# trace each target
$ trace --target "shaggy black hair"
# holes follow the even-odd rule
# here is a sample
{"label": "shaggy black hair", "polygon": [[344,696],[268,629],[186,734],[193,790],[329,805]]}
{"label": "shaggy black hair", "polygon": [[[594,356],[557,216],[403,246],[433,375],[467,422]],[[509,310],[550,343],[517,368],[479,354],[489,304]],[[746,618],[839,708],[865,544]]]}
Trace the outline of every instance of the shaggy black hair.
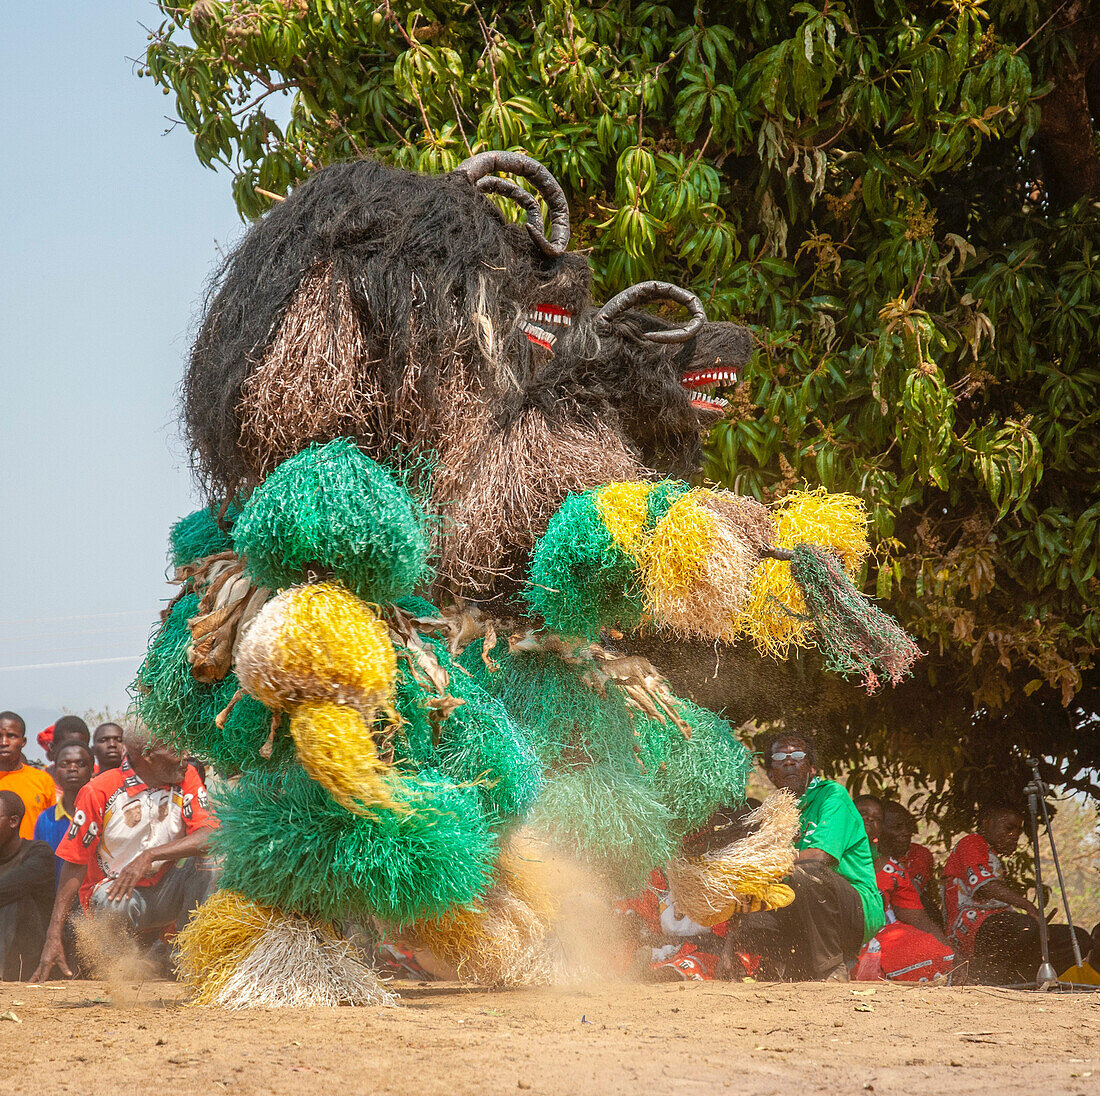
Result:
{"label": "shaggy black hair", "polygon": [[[483,393],[499,393],[528,383],[539,363],[534,347],[517,325],[525,310],[539,303],[554,304],[576,315],[588,304],[590,275],[585,257],[571,253],[549,258],[534,244],[524,227],[507,223],[491,200],[477,191],[464,174],[424,176],[365,160],[334,165],[317,172],[250,229],[214,279],[183,387],[183,419],[197,476],[217,502],[258,479],[239,443],[242,387],[260,363],[305,276],[330,265],[334,283],[348,288],[364,346],[364,367],[376,372],[369,385],[395,406],[412,401],[402,417],[408,422],[431,421],[440,403],[451,398],[454,382]],[[384,439],[430,449],[435,439],[405,436]]]}
{"label": "shaggy black hair", "polygon": [[683,343],[661,344],[645,340],[644,333],[668,329],[674,325],[643,311],[628,311],[616,317],[612,333],[596,337],[593,330],[596,309],[576,321],[571,330],[555,347],[555,360],[528,390],[527,399],[543,408],[550,421],[560,421],[566,416],[615,422],[640,459],[663,474],[685,476],[694,471],[700,457],[703,435],[715,423],[716,415],[692,406],[692,393],[680,383],[684,373],[711,367],[735,369],[749,360],[754,345],[748,328],[725,322],[705,323],[697,335]]}

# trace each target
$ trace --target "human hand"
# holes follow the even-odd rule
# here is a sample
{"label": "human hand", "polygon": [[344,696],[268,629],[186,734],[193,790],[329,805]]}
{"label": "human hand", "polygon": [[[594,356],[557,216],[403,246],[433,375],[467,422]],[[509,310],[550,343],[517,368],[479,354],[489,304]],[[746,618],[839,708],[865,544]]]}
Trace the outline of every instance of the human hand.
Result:
{"label": "human hand", "polygon": [[1024,912],[1025,912],[1037,922],[1041,920],[1040,912],[1035,904],[1027,901],[1022,908]]}
{"label": "human hand", "polygon": [[58,967],[66,977],[72,978],[73,974],[66,962],[63,945],[59,935],[47,935],[39,963],[31,977],[32,982],[41,982],[48,981],[54,968]]}
{"label": "human hand", "polygon": [[154,862],[150,853],[147,849],[141,853],[122,869],[115,878],[111,881],[106,890],[106,898],[113,902],[127,899],[141,880],[151,873]]}

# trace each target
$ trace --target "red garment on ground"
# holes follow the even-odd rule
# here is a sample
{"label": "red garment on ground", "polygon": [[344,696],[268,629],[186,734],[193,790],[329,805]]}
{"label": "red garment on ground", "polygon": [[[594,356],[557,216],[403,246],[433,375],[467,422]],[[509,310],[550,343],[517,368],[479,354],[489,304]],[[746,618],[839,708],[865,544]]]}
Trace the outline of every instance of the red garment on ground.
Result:
{"label": "red garment on ground", "polygon": [[[954,965],[954,951],[930,934],[896,920],[896,910],[913,910],[924,909],[920,897],[903,865],[897,859],[889,858],[876,868],[876,884],[882,895],[888,923],[868,943],[861,952],[856,969],[870,969],[875,965],[866,961],[876,951],[880,954],[878,967],[882,976],[890,980],[913,981],[927,981],[939,974],[949,974]],[[857,972],[854,980],[861,980]]]}
{"label": "red garment on ground", "polygon": [[945,863],[943,875],[945,924],[949,935],[955,941],[962,956],[968,958],[973,955],[975,936],[980,926],[989,915],[999,909],[1007,908],[1006,904],[994,899],[982,899],[978,892],[985,883],[1003,878],[1003,870],[1000,859],[981,834],[970,834],[960,840]]}
{"label": "red garment on ground", "polygon": [[[107,878],[115,878],[142,850],[163,845],[203,828],[217,829],[217,820],[209,813],[206,789],[194,767],[188,764],[182,784],[148,788],[125,759],[121,768],[106,771],[93,778],[78,792],[72,824],[55,851],[58,857],[71,863],[88,865],[85,878],[80,889],[80,902],[86,909],[94,887]],[[140,881],[138,887],[156,884],[173,864],[164,861],[153,873]]]}
{"label": "red garment on ground", "polygon": [[934,863],[931,851],[926,847],[912,842],[902,862],[905,869],[917,891],[923,893],[927,885],[931,882],[934,872]]}
{"label": "red garment on ground", "polygon": [[877,949],[880,953],[880,967],[882,976],[890,980],[907,981],[929,981],[939,974],[948,975],[954,967],[954,953],[948,945],[943,944],[933,936],[896,920],[882,928],[864,948],[860,955],[860,962],[869,953]]}
{"label": "red garment on ground", "polygon": [[[669,954],[652,962],[651,967],[654,971],[666,969],[673,970],[684,980],[715,980],[720,957],[714,953],[700,949],[689,943],[684,943]],[[675,945],[667,945],[668,949],[672,949]]]}

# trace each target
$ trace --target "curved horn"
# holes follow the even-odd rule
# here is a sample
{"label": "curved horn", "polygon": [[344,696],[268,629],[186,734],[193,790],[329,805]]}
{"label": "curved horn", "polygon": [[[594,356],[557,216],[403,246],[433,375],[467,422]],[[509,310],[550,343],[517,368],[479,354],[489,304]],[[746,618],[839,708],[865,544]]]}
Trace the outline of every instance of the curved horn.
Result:
{"label": "curved horn", "polygon": [[486,194],[497,194],[510,199],[523,208],[526,213],[526,224],[533,236],[550,246],[545,237],[545,230],[541,210],[536,197],[512,180],[496,176],[485,176],[476,183],[477,190]]}
{"label": "curved horn", "polygon": [[[568,203],[560,185],[547,168],[537,160],[522,153],[502,150],[492,150],[476,154],[460,164],[457,170],[463,172],[474,186],[494,172],[506,172],[530,179],[546,202],[550,220],[549,238],[539,244],[548,255],[559,255],[564,252],[568,243],[570,232]],[[514,193],[509,193],[509,197],[515,197]]]}
{"label": "curved horn", "polygon": [[706,321],[704,306],[698,296],[688,290],[670,283],[651,280],[628,287],[603,305],[596,317],[597,333],[604,334],[611,330],[611,321],[625,310],[636,307],[650,300],[669,299],[685,306],[692,312],[692,319],[684,326],[641,333],[641,338],[658,343],[677,343],[687,341],[696,335]]}

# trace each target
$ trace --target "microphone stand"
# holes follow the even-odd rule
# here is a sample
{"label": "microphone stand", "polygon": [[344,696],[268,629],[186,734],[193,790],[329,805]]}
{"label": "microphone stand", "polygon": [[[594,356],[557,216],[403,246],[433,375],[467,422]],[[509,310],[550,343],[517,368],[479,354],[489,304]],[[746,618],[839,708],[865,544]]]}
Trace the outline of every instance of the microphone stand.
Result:
{"label": "microphone stand", "polygon": [[1057,984],[1058,976],[1050,961],[1049,950],[1048,927],[1045,915],[1045,899],[1042,878],[1039,835],[1038,828],[1038,801],[1041,797],[1038,784],[1033,780],[1024,787],[1024,791],[1027,795],[1034,858],[1036,897],[1039,914],[1038,920],[1042,961],[1036,976],[1036,987],[1041,990],[1048,991]]}
{"label": "microphone stand", "polygon": [[[1071,936],[1071,944],[1076,964],[1082,965],[1082,957],[1069,906],[1068,898],[1046,803],[1046,794],[1049,789],[1040,776],[1037,759],[1029,757],[1026,761],[1032,770],[1033,779],[1028,788],[1034,787],[1037,793],[1036,797],[1038,806],[1041,810],[1048,837],[1067,922]],[[1039,861],[1038,842],[1036,837],[1036,872],[1038,881]],[[1029,795],[1029,809],[1031,806],[1031,799]]]}

